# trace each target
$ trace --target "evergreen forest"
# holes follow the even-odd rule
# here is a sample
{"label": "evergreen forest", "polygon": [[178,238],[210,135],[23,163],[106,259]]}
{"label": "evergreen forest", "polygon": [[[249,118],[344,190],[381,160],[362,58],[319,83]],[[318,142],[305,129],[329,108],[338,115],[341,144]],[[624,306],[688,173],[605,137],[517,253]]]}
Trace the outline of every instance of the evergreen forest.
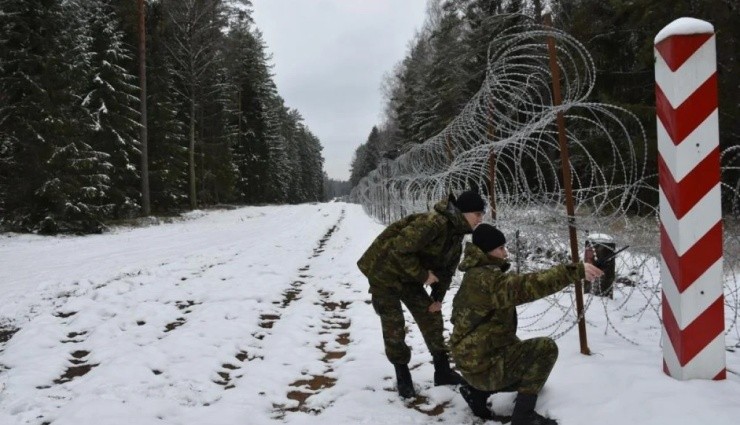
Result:
{"label": "evergreen forest", "polygon": [[[166,215],[221,204],[295,203],[324,200],[325,177],[320,140],[306,127],[300,112],[285,105],[272,78],[269,50],[253,20],[251,3],[247,0],[0,0],[0,230],[47,234],[100,232],[109,223],[149,214]],[[147,68],[143,79],[140,70],[142,62]]]}

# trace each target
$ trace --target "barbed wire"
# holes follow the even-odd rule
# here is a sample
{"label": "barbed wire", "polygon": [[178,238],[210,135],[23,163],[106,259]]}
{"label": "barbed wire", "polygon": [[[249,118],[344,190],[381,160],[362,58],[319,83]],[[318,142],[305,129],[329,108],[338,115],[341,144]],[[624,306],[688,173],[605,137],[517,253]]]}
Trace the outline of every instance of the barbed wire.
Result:
{"label": "barbed wire", "polygon": [[[475,187],[488,196],[488,202],[495,212],[490,219],[508,235],[516,232],[521,250],[515,257],[523,271],[568,261],[568,231],[556,118],[559,112],[565,116],[575,208],[575,225],[580,238],[594,233],[611,235],[616,245],[630,245],[630,249],[617,258],[613,300],[601,300],[606,318],[604,326],[631,343],[637,343],[621,326],[631,321],[638,322],[647,311],[661,318],[660,260],[657,175],[647,173],[648,145],[645,129],[636,115],[620,106],[586,101],[594,88],[596,71],[592,58],[584,46],[565,32],[533,23],[508,27],[504,17],[497,37],[490,43],[488,67],[484,83],[458,116],[440,133],[420,144],[414,145],[394,160],[385,159],[352,190],[351,199],[361,204],[368,214],[387,224],[411,213],[426,211],[449,194]],[[740,288],[738,284],[740,245],[738,218],[740,214],[740,185],[739,181],[733,184],[723,183],[723,198],[731,215],[724,217],[724,282],[726,313],[726,333],[740,342],[738,319],[740,312]],[[557,338],[573,329],[577,321],[572,296],[562,292],[548,298],[552,305],[547,312],[529,317],[523,312],[520,328],[548,333]],[[562,90],[562,104],[554,106],[547,39],[555,40]],[[740,147],[735,146],[722,152],[723,173],[736,176],[740,170]],[[593,294],[587,294],[586,308],[593,304]],[[559,310],[558,317],[552,320],[552,310]]]}

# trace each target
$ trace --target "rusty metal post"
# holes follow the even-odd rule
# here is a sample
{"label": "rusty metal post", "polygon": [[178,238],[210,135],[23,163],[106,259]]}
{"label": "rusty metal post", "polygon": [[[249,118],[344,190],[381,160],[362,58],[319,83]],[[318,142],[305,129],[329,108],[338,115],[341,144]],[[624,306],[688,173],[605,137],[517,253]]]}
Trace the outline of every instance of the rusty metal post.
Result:
{"label": "rusty metal post", "polygon": [[445,145],[447,158],[451,165],[452,161],[453,163],[454,157],[452,151],[449,135],[449,133],[448,132],[445,136]]}
{"label": "rusty metal post", "polygon": [[[568,219],[570,241],[571,259],[574,264],[579,262],[577,235],[575,224],[575,217],[569,154],[567,140],[565,132],[565,119],[562,111],[558,111],[556,119],[561,157],[561,168],[566,200],[566,207]],[[560,71],[557,61],[555,41],[554,37],[548,35],[547,40],[549,55],[549,62],[552,76],[553,94],[553,106],[557,107],[562,104],[560,81]],[[585,322],[582,281],[575,281],[576,304],[581,354],[590,355],[590,351],[588,347]],[[552,27],[551,14],[545,14],[544,19],[545,26]]]}
{"label": "rusty metal post", "polygon": [[495,223],[496,217],[496,210],[495,187],[495,176],[496,162],[497,158],[495,153],[491,152],[489,159],[489,196],[489,200],[491,211],[491,218]]}

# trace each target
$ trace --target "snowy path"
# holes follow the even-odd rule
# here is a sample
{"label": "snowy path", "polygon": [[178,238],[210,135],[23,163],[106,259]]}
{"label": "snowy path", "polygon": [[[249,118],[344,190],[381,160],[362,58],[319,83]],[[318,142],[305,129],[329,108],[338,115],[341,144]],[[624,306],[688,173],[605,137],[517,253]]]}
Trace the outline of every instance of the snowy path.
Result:
{"label": "snowy path", "polygon": [[[381,403],[391,401],[406,410],[395,396],[389,369],[378,349],[379,329],[367,300],[366,283],[360,279],[353,262],[382,227],[370,222],[356,207],[339,203],[290,207],[264,207],[212,213],[188,221],[97,236],[53,238],[15,236],[1,240],[0,254],[13,267],[3,268],[0,281],[6,297],[0,307],[0,326],[19,331],[0,347],[1,423],[45,424],[114,423],[266,423],[320,413],[335,406],[339,399],[353,392],[382,393]],[[362,420],[363,415],[339,408],[335,417],[341,422]],[[364,382],[353,375],[366,376],[369,368],[386,375],[377,382]],[[456,395],[451,389],[442,389],[448,400]],[[395,421],[398,415],[388,411],[389,418]]]}
{"label": "snowy path", "polygon": [[[407,340],[413,349],[412,372],[420,397],[405,404],[395,393],[392,368],[384,357],[379,322],[368,302],[367,285],[354,263],[382,227],[369,219],[357,205],[334,203],[277,207],[257,207],[200,214],[182,222],[85,237],[49,238],[16,235],[0,239],[0,289],[5,295],[0,303],[0,424],[68,425],[161,424],[340,424],[477,423],[454,387],[433,387],[431,359],[414,325]],[[590,344],[596,355],[587,357],[577,354],[578,335],[571,333],[558,340],[561,356],[538,407],[567,424],[734,424],[740,416],[740,378],[730,373],[727,382],[676,382],[660,371],[659,323],[647,321],[623,324],[638,345],[632,345],[612,333],[604,334],[598,307],[589,311],[591,322]],[[494,395],[494,404],[504,413],[511,408],[512,394]],[[728,352],[728,368],[740,369],[738,355]],[[546,304],[527,306],[527,315],[548,309]],[[449,319],[451,293],[444,306],[445,317]]]}

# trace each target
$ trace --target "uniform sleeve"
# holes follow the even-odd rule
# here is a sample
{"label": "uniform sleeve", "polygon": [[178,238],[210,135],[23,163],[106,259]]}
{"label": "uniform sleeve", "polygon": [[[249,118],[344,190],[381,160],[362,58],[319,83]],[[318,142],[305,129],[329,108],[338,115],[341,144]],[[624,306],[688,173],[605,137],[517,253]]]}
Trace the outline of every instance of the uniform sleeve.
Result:
{"label": "uniform sleeve", "polygon": [[428,270],[422,267],[417,253],[423,250],[424,247],[434,239],[438,232],[437,226],[434,220],[422,219],[412,223],[401,231],[398,236],[394,238],[391,248],[394,256],[400,265],[401,271],[416,282],[424,283],[428,276]]}
{"label": "uniform sleeve", "polygon": [[492,304],[494,308],[512,307],[534,301],[555,293],[577,280],[584,278],[584,268],[582,263],[574,264],[560,265],[545,271],[521,275],[495,273],[487,282],[490,290]]}
{"label": "uniform sleeve", "polygon": [[442,302],[446,294],[449,289],[451,282],[451,278],[446,278],[443,280],[440,278],[439,282],[433,285],[432,286],[431,294],[430,295],[433,300],[436,301]]}

